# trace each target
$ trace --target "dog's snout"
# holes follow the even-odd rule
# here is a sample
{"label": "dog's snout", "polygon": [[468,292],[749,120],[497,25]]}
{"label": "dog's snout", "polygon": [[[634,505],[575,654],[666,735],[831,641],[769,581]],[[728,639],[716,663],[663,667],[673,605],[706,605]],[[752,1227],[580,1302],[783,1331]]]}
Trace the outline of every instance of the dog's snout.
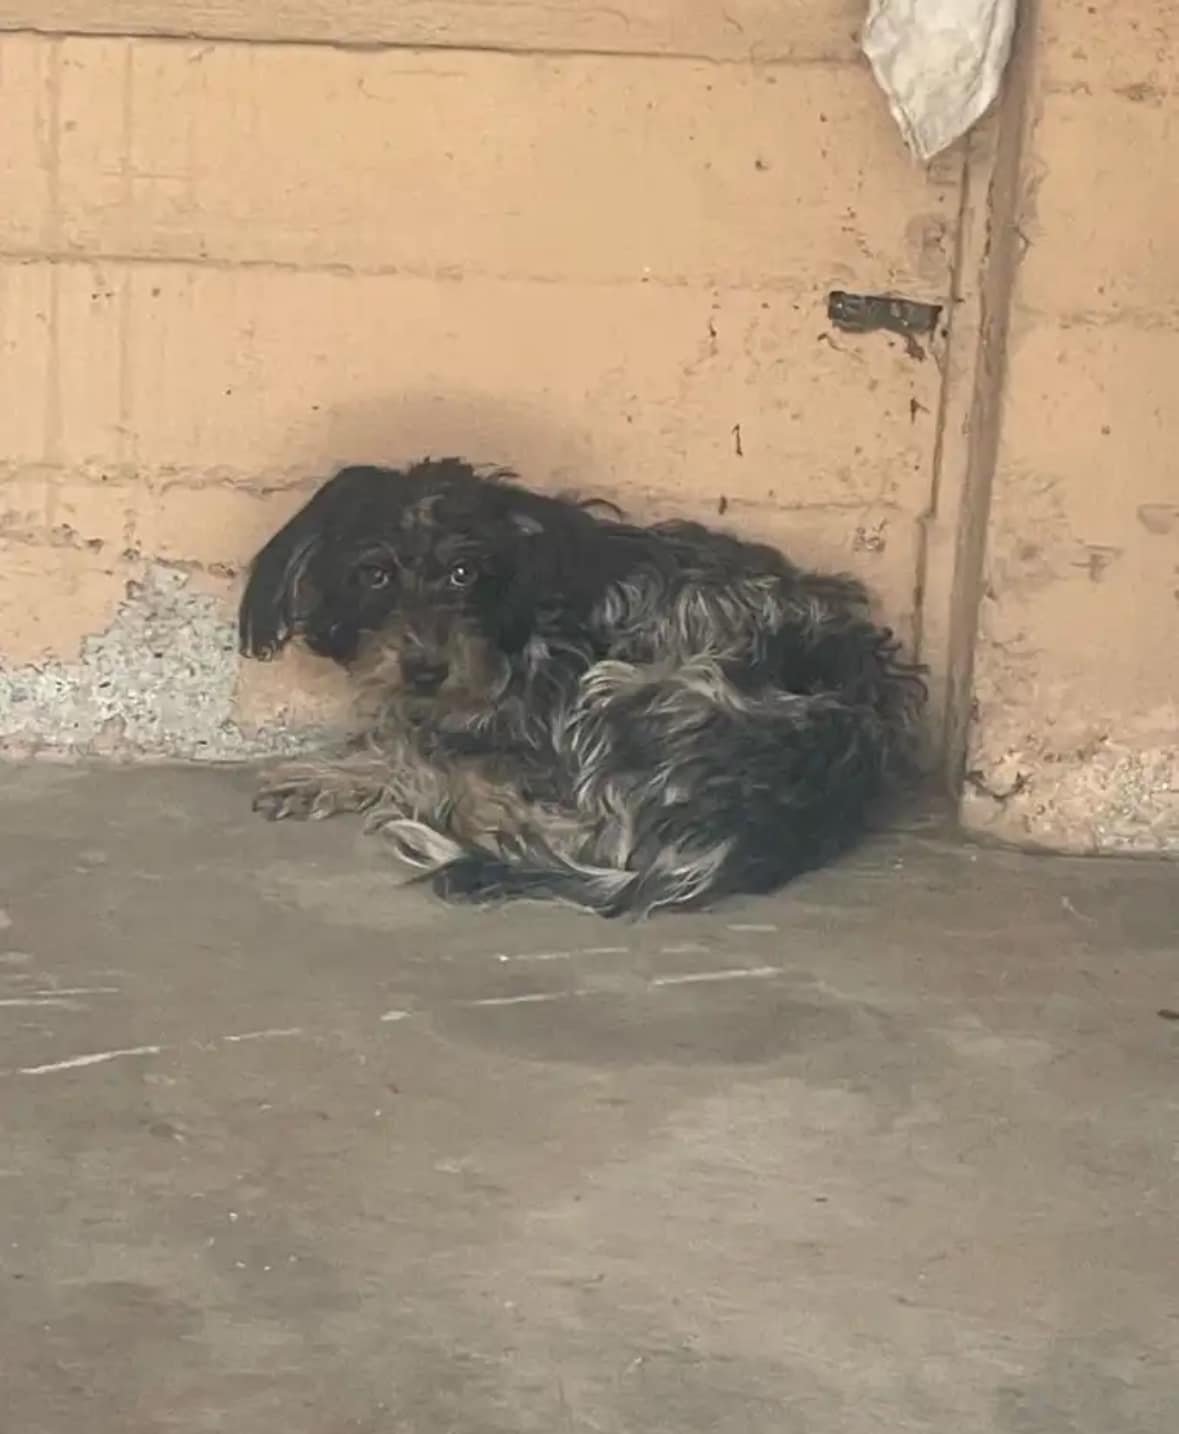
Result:
{"label": "dog's snout", "polygon": [[402,670],[405,682],[413,690],[424,693],[432,693],[437,691],[445,681],[449,673],[449,666],[446,661],[425,653],[409,653],[402,658]]}

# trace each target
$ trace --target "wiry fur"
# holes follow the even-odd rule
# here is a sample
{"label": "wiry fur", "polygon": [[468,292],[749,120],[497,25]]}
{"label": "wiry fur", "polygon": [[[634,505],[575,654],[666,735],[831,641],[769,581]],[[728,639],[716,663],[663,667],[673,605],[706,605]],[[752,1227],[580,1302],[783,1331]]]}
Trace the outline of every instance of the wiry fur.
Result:
{"label": "wiry fur", "polygon": [[348,669],[357,687],[363,734],[340,761],[287,766],[267,781],[255,805],[271,818],[360,811],[449,899],[531,895],[561,900],[608,915],[697,905],[731,892],[765,892],[830,859],[859,837],[880,799],[913,775],[914,730],[925,690],[917,669],[902,662],[892,634],[873,623],[859,582],[801,571],[777,551],[682,521],[641,528],[599,517],[585,505],[527,491],[502,472],[483,477],[456,459],[396,470],[347,468],[326,484],[256,557],[240,610],[241,647],[248,656],[270,656],[294,636]]}

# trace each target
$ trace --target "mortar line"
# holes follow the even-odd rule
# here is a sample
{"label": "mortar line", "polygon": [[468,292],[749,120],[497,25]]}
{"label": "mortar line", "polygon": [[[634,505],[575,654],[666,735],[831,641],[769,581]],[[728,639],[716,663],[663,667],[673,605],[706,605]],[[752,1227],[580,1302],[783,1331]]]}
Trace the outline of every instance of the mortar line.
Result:
{"label": "mortar line", "polygon": [[744,278],[720,272],[662,275],[639,270],[603,276],[572,276],[568,273],[497,272],[452,263],[431,269],[415,265],[349,263],[342,261],[281,259],[270,257],[223,257],[197,252],[182,254],[156,254],[101,248],[67,249],[51,245],[39,247],[1,245],[0,263],[80,267],[101,264],[165,268],[182,267],[218,272],[255,271],[303,274],[345,278],[394,278],[457,286],[475,280],[511,285],[555,285],[589,289],[638,287],[681,290],[707,297],[720,285],[730,295],[756,298],[767,295],[797,300],[814,293],[817,313],[826,297],[826,283],[810,284],[785,274]]}
{"label": "mortar line", "polygon": [[794,55],[782,50],[759,55],[753,45],[746,54],[720,56],[701,51],[634,47],[534,45],[470,41],[453,43],[423,40],[341,39],[328,36],[277,36],[247,30],[236,34],[197,29],[181,32],[115,25],[81,29],[22,23],[0,24],[0,35],[49,40],[99,40],[122,39],[188,47],[211,45],[276,49],[319,49],[337,53],[366,55],[411,54],[459,56],[470,55],[526,60],[635,60],[665,63],[690,63],[719,68],[774,69],[861,69],[860,55]]}

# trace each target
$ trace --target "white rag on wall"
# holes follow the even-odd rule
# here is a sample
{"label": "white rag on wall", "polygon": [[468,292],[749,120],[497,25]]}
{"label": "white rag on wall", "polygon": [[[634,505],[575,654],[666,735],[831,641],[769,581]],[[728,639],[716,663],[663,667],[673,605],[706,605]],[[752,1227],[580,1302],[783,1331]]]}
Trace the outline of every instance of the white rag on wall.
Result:
{"label": "white rag on wall", "polygon": [[968,131],[992,103],[998,93],[1011,48],[1017,0],[870,0],[869,13],[860,42],[908,145],[921,161],[928,161]]}

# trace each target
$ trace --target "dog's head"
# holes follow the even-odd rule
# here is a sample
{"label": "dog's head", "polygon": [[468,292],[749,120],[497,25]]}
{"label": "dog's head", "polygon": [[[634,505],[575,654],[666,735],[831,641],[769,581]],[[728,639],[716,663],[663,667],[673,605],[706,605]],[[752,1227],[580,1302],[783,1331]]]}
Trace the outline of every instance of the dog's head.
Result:
{"label": "dog's head", "polygon": [[420,505],[424,495],[480,483],[474,468],[456,459],[427,460],[405,470],[366,466],[345,467],[323,485],[254,557],[239,610],[239,646],[244,655],[266,660],[299,637],[313,653],[347,666],[355,660],[364,635],[384,630],[402,605],[400,550],[407,533],[418,525],[405,519],[410,507]]}
{"label": "dog's head", "polygon": [[450,694],[459,704],[492,700],[503,685],[512,657],[523,649],[546,615],[576,621],[583,616],[605,577],[595,537],[603,530],[588,504],[533,493],[516,485],[505,470],[481,476],[469,464],[450,459],[420,463],[406,470],[348,467],[323,486],[254,559],[239,613],[240,645],[245,655],[268,658],[297,636],[314,652],[379,682],[394,680],[386,659],[394,656],[399,688],[425,699]]}
{"label": "dog's head", "polygon": [[397,609],[380,634],[383,649],[395,648],[402,687],[410,695],[459,707],[484,705],[499,696],[507,682],[513,658],[527,645],[545,611],[565,606],[574,534],[592,532],[598,527],[588,510],[572,502],[529,492],[499,473],[483,479],[470,470],[463,473],[418,472],[395,530],[377,549],[365,554],[361,583],[378,582],[397,593]]}
{"label": "dog's head", "polygon": [[601,503],[580,503],[519,488],[505,469],[483,475],[459,459],[442,459],[399,470],[348,466],[322,487],[253,560],[238,619],[242,652],[249,657],[270,657],[296,637],[319,655],[347,667],[364,683],[462,707],[487,706],[503,689],[513,659],[540,628],[579,627],[621,556],[617,543],[600,541],[606,529],[621,535],[626,529],[594,518]]}

